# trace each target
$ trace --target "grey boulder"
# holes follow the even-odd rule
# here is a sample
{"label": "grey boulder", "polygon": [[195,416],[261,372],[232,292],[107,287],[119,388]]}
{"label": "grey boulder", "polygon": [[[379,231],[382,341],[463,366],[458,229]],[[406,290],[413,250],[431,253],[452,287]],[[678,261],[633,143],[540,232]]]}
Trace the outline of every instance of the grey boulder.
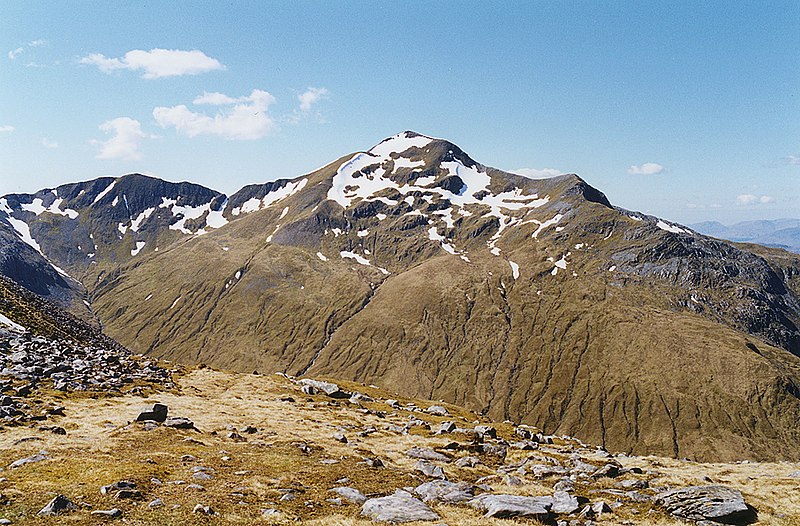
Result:
{"label": "grey boulder", "polygon": [[330,490],[338,495],[343,498],[355,504],[361,505],[368,499],[360,491],[354,488],[348,487],[335,487]]}
{"label": "grey boulder", "polygon": [[374,498],[367,500],[362,507],[361,515],[368,517],[375,521],[380,521],[394,523],[402,523],[416,521],[431,521],[438,520],[440,517],[423,502],[404,491],[398,491],[391,495],[386,497]]}
{"label": "grey boulder", "polygon": [[540,520],[545,520],[549,518],[553,503],[552,497],[531,497],[511,495],[499,495],[483,494],[468,502],[469,506],[484,512],[484,516],[488,518],[508,518],[519,517],[532,518]]}
{"label": "grey boulder", "polygon": [[656,502],[664,506],[670,514],[685,519],[699,521],[705,520],[730,524],[748,524],[756,520],[755,512],[746,504],[742,495],[739,491],[725,486],[717,485],[697,486],[682,488],[661,493],[656,496]]}

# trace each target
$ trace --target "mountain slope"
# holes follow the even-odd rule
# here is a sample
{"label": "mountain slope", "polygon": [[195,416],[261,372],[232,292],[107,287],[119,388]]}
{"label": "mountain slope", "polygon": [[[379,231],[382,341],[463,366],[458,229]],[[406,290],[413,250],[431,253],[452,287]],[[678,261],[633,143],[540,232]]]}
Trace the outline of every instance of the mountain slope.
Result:
{"label": "mountain slope", "polygon": [[[618,450],[708,459],[757,458],[796,458],[800,449],[800,349],[799,258],[783,252],[745,250],[655,218],[614,208],[603,195],[574,174],[536,181],[480,165],[454,144],[405,131],[367,151],[348,155],[304,177],[248,187],[228,198],[210,191],[191,206],[207,208],[181,231],[171,227],[183,218],[172,209],[147,232],[150,214],[139,231],[156,237],[139,254],[104,260],[106,272],[87,279],[94,307],[110,334],[130,348],[158,356],[240,370],[325,375],[375,383],[403,394],[454,401],[498,419],[515,418],[553,432],[568,432]],[[47,228],[35,233],[50,258]],[[120,248],[129,232],[110,240]],[[110,231],[119,225],[106,220]]]}

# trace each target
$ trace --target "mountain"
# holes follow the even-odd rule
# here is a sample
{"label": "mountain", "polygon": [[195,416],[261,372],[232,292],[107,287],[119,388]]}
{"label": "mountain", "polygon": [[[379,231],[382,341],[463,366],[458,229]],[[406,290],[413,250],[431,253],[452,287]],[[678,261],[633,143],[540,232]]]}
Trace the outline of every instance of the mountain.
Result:
{"label": "mountain", "polygon": [[108,333],[130,349],[158,357],[237,370],[327,376],[380,385],[403,395],[454,402],[498,420],[510,419],[537,426],[548,434],[570,434],[613,450],[716,460],[798,458],[800,447],[800,257],[779,250],[737,246],[660,219],[614,207],[602,193],[574,174],[536,181],[481,165],[452,143],[405,131],[365,151],[347,155],[312,173],[293,179],[246,187],[230,197],[189,183],[168,183],[136,174],[69,185],[31,195],[6,196],[9,218],[25,224],[47,258],[81,281],[89,291],[91,305]]}
{"label": "mountain", "polygon": [[779,219],[777,220],[765,220],[740,222],[730,226],[726,226],[718,222],[711,221],[696,224],[690,226],[701,233],[723,239],[739,242],[754,243],[777,248],[782,248],[800,254],[800,219]]}

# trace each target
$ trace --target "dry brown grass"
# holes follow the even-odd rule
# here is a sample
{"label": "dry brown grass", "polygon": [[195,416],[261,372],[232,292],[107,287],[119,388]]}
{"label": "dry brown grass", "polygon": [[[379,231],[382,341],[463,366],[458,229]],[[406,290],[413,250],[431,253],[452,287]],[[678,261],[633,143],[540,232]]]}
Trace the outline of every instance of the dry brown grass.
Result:
{"label": "dry brown grass", "polygon": [[[373,524],[359,515],[360,508],[351,504],[335,506],[327,500],[336,496],[328,491],[346,476],[347,484],[369,494],[382,495],[426,480],[412,470],[415,462],[402,453],[412,446],[439,447],[453,440],[468,441],[462,436],[434,437],[429,432],[400,435],[386,430],[388,423],[403,423],[411,413],[393,410],[383,403],[364,403],[364,407],[319,396],[306,396],[283,377],[230,374],[200,368],[180,377],[181,392],[164,392],[149,398],[130,395],[112,397],[66,396],[54,401],[65,406],[67,414],[54,422],[68,429],[68,436],[59,436],[29,428],[8,428],[0,432],[0,466],[45,449],[52,459],[1,473],[0,492],[11,498],[11,504],[0,508],[0,517],[12,519],[15,524],[97,524],[103,521],[89,514],[91,509],[122,508],[126,525],[161,525],[212,524],[224,525],[302,523],[315,525],[354,526]],[[757,509],[764,524],[788,525],[797,520],[800,504],[795,480],[784,477],[800,467],[795,464],[697,464],[654,458],[622,458],[624,464],[658,469],[663,475],[658,484],[679,485],[701,483],[703,475],[740,489]],[[130,423],[144,404],[157,400],[169,405],[171,415],[191,418],[202,432],[158,428],[145,432],[140,423]],[[628,506],[600,520],[598,524],[639,524],[649,526],[677,526],[678,522],[659,513],[648,515],[650,505]],[[443,522],[451,526],[533,524],[529,521],[489,520],[467,507],[433,505]],[[141,502],[119,501],[99,493],[100,486],[120,480],[134,480],[145,495]],[[35,513],[59,492],[86,507],[55,518],[39,518]],[[514,487],[492,482],[494,491],[528,495],[550,494],[550,485],[525,476],[526,485]],[[456,479],[473,481],[493,472],[486,467],[458,468],[449,463],[444,469]],[[241,443],[227,438],[229,426],[240,428],[252,424],[260,431]],[[475,425],[476,415],[451,406],[457,426]],[[194,481],[190,470],[197,465],[215,469],[211,481]],[[197,502],[210,506],[220,514],[212,518],[191,513]],[[381,458],[387,466],[381,470],[367,467],[361,460],[367,456]],[[388,394],[365,386],[346,386],[384,399]],[[186,484],[169,484],[179,480],[204,485],[205,492],[187,490]],[[278,508],[282,515],[271,519],[261,517],[260,509]],[[331,437],[338,430],[343,430],[350,442],[342,445]],[[293,489],[297,499],[287,502],[278,500],[287,488]],[[379,431],[364,438],[356,435],[367,426],[375,426]],[[151,511],[146,503],[159,497],[166,505]],[[508,461],[520,460],[532,452],[512,451]],[[433,424],[444,419],[415,413]],[[313,448],[304,454],[295,444],[301,442]],[[497,426],[509,439],[510,426]],[[280,401],[284,396],[293,396],[295,402]],[[193,455],[197,460],[183,460],[184,455]],[[415,401],[422,408],[431,402]],[[29,436],[36,440],[18,442]],[[382,419],[376,411],[387,413]]]}

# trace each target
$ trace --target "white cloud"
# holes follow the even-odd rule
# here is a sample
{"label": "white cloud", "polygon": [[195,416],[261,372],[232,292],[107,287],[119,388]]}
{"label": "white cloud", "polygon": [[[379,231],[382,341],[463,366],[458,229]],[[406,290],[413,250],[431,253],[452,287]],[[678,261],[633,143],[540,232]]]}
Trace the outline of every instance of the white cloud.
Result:
{"label": "white cloud", "polygon": [[44,147],[52,149],[56,148],[60,147],[59,146],[58,142],[49,140],[48,138],[43,138],[41,142]]}
{"label": "white cloud", "polygon": [[0,125],[0,133],[8,132],[12,132],[15,131],[15,127],[10,125]]}
{"label": "white cloud", "polygon": [[321,88],[309,87],[305,92],[297,96],[300,103],[299,107],[300,111],[306,113],[310,111],[313,105],[324,99],[328,98],[329,92],[325,87]]}
{"label": "white cloud", "polygon": [[46,45],[47,41],[43,39],[39,39],[31,41],[28,43],[28,47],[41,47]]}
{"label": "white cloud", "polygon": [[634,175],[656,175],[662,173],[665,169],[665,167],[657,163],[648,162],[640,165],[634,165],[630,166],[627,172]]}
{"label": "white cloud", "polygon": [[204,94],[194,99],[192,104],[199,105],[224,105],[235,104],[235,103],[243,100],[243,98],[235,99],[219,92],[204,92]]}
{"label": "white cloud", "polygon": [[193,112],[184,105],[154,108],[153,115],[157,123],[163,128],[174,127],[178,132],[190,137],[201,135],[217,135],[228,139],[243,140],[252,140],[264,137],[276,128],[276,124],[267,111],[269,106],[275,103],[275,98],[266,91],[254,89],[249,96],[235,99],[220,93],[207,93],[195,99],[195,104],[214,104],[231,107],[219,111],[214,117],[198,112]]}
{"label": "white cloud", "polygon": [[752,194],[741,194],[736,197],[736,204],[742,206],[757,204],[767,204],[772,203],[776,200],[771,196],[763,195],[759,196]]}
{"label": "white cloud", "polygon": [[24,52],[25,49],[23,47],[19,47],[15,49],[8,52],[8,57],[10,60],[14,60],[20,55]]}
{"label": "white cloud", "polygon": [[141,131],[141,124],[136,120],[126,117],[120,117],[102,123],[99,127],[102,131],[114,135],[106,141],[92,141],[92,143],[101,146],[101,150],[96,157],[98,159],[110,159],[137,160],[141,158],[141,153],[139,150],[141,143],[144,139],[153,137]]}
{"label": "white cloud", "polygon": [[786,162],[791,165],[800,165],[800,155],[788,155],[790,156],[786,157]]}
{"label": "white cloud", "polygon": [[79,63],[97,66],[100,70],[107,73],[118,69],[143,70],[142,78],[151,79],[185,75],[193,75],[216,70],[222,70],[226,67],[215,59],[198,50],[187,51],[181,50],[171,50],[155,48],[149,51],[137,50],[128,51],[123,58],[110,58],[98,53],[94,53],[82,58]]}
{"label": "white cloud", "polygon": [[535,168],[521,168],[513,170],[512,174],[513,173],[525,176],[530,178],[537,179],[541,179],[548,178],[563,174],[561,170],[550,168],[537,169]]}

